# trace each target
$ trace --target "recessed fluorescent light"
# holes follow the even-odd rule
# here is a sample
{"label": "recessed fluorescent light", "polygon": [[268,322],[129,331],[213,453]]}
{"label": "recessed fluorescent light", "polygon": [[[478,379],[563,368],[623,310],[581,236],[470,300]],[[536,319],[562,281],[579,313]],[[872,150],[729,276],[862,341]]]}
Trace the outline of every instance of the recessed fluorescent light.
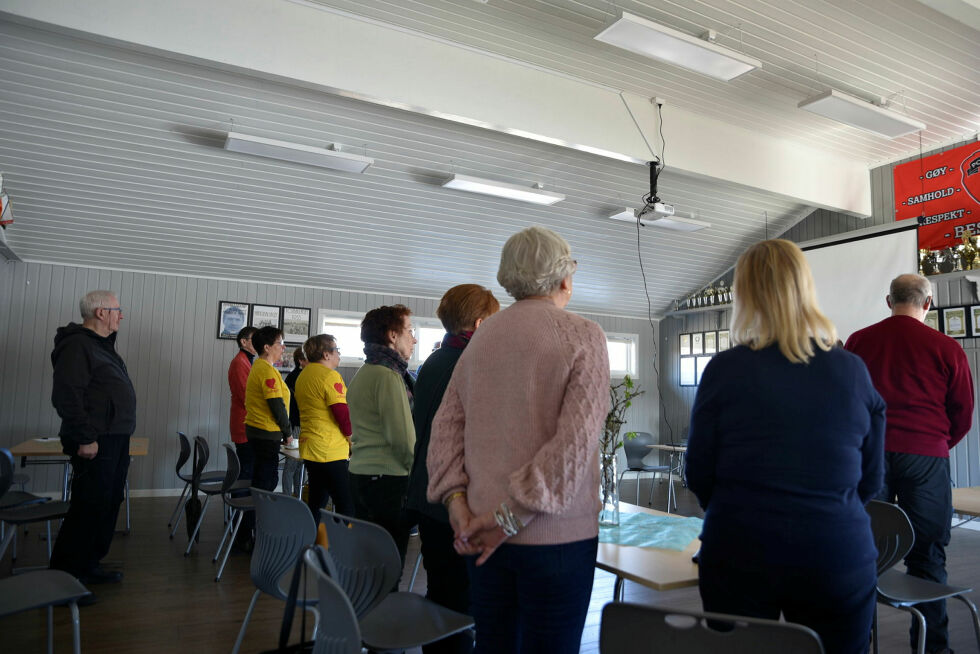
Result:
{"label": "recessed fluorescent light", "polygon": [[229,132],[224,146],[226,150],[309,165],[350,172],[361,173],[374,163],[374,159],[337,150],[321,148],[238,133]]}
{"label": "recessed fluorescent light", "polygon": [[565,199],[565,195],[539,189],[457,174],[453,176],[442,184],[443,187],[459,190],[490,195],[543,205],[551,205]]}
{"label": "recessed fluorescent light", "polygon": [[594,37],[595,39],[638,54],[686,68],[724,81],[728,81],[762,66],[762,62],[736,51],[653,22],[623,11],[620,19]]}
{"label": "recessed fluorescent light", "polygon": [[892,139],[926,129],[926,124],[897,112],[832,89],[798,103],[800,108],[842,123]]}
{"label": "recessed fluorescent light", "polygon": [[[689,218],[683,218],[675,215],[663,217],[659,217],[649,214],[640,219],[640,223],[645,226],[656,227],[678,231],[691,232],[708,228],[712,225],[706,222]],[[636,220],[636,210],[631,208],[626,208],[621,211],[608,216],[609,219],[627,222],[635,224]]]}

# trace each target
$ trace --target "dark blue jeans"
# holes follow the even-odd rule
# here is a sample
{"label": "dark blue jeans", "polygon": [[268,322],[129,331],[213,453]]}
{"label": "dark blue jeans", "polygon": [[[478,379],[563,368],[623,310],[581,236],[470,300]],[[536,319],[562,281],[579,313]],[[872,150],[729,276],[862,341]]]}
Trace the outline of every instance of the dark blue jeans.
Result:
{"label": "dark blue jeans", "polygon": [[[902,453],[886,452],[886,465],[885,486],[879,498],[897,504],[907,513],[914,530],[915,542],[905,561],[909,575],[940,583],[947,583],[945,547],[949,544],[952,514],[951,483],[948,458],[934,457]],[[926,619],[926,652],[938,651],[948,647],[948,620],[945,600],[916,605]],[[913,619],[909,637],[913,647],[917,639],[917,622]]]}
{"label": "dark blue jeans", "polygon": [[471,586],[471,611],[476,623],[476,654],[499,654],[504,652],[516,654],[578,654],[593,585],[598,539],[592,538],[560,545],[518,545],[505,543],[480,567],[475,566],[475,557],[467,557]]}

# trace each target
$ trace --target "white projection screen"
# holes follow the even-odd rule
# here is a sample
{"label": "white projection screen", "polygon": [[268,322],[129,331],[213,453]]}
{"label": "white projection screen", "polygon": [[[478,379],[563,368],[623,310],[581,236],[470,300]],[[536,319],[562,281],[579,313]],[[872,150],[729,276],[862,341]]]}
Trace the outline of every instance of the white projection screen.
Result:
{"label": "white projection screen", "polygon": [[891,315],[885,301],[890,281],[899,274],[914,273],[918,271],[917,234],[913,220],[891,225],[850,232],[828,239],[800,243],[810,264],[815,281],[819,303],[824,313],[834,322],[841,340],[845,342],[851,333]]}

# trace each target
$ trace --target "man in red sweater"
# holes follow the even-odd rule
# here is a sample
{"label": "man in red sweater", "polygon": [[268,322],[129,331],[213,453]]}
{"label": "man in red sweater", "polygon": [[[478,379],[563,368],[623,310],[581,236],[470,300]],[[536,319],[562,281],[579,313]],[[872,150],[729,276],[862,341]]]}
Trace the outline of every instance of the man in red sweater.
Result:
{"label": "man in red sweater", "polygon": [[[239,331],[236,337],[239,350],[229,365],[228,380],[231,397],[229,425],[230,435],[235,446],[240,465],[239,479],[251,479],[253,473],[254,455],[245,435],[245,391],[247,381],[256,352],[251,343],[252,336],[258,330],[254,327],[246,326]],[[252,540],[251,535],[254,524],[254,512],[246,512],[236,542],[236,548],[250,552]],[[247,494],[247,490],[238,494]]]}
{"label": "man in red sweater", "polygon": [[[905,562],[910,575],[942,583],[946,583],[945,546],[949,543],[952,512],[949,450],[959,442],[970,429],[974,405],[973,380],[963,348],[953,339],[925,325],[923,321],[932,301],[930,282],[920,275],[906,274],[893,279],[886,301],[892,312],[891,317],[852,334],[844,347],[865,361],[875,387],[887,404],[885,445],[886,455],[885,486],[879,499],[897,503],[908,515],[915,531],[915,543]],[[945,600],[916,606],[927,619],[926,652],[949,652]],[[913,619],[911,633],[913,648],[917,637],[917,623]]]}

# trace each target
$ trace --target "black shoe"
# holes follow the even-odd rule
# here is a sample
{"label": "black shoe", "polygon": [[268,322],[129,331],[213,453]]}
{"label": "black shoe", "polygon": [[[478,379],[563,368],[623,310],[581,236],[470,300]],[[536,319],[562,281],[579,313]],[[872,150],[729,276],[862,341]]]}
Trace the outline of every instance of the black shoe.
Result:
{"label": "black shoe", "polygon": [[92,593],[89,594],[78,599],[77,604],[79,607],[83,607],[92,605],[97,604],[98,600],[96,595]]}
{"label": "black shoe", "polygon": [[108,571],[98,566],[88,573],[77,577],[84,585],[95,584],[118,583],[124,578],[122,571]]}

